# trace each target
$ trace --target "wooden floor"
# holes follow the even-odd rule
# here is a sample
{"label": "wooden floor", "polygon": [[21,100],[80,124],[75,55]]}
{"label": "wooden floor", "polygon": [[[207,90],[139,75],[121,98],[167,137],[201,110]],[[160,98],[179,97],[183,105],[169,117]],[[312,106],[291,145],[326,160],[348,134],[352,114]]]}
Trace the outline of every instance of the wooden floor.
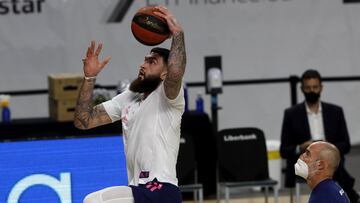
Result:
{"label": "wooden floor", "polygon": [[[252,198],[240,198],[236,199],[236,198],[230,200],[229,202],[232,203],[265,203],[265,199],[262,197],[256,197]],[[290,199],[289,196],[280,196],[279,199],[279,203],[290,203]],[[308,201],[309,196],[307,195],[302,195],[301,198],[301,203],[307,203]],[[217,200],[205,200],[204,203],[217,203]],[[269,199],[268,203],[274,203],[274,199],[273,197],[269,197]],[[194,203],[194,201],[183,201],[183,203]],[[221,203],[225,203],[224,199],[219,202]]]}

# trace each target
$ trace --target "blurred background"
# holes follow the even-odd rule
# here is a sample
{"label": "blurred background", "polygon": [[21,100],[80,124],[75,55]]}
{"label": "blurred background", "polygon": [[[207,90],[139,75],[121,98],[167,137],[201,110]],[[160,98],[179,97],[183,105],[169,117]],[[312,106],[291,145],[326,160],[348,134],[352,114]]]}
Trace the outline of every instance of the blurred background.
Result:
{"label": "blurred background", "polygon": [[[23,202],[33,202],[34,193],[22,193],[33,184],[33,174],[43,174],[42,180],[56,180],[54,184],[64,185],[72,188],[57,191],[58,196],[48,188],[36,188],[42,193],[45,189],[54,198],[48,202],[80,202],[85,194],[112,184],[126,184],[125,162],[119,154],[123,153],[121,139],[117,140],[120,147],[113,149],[108,144],[121,135],[121,125],[117,124],[97,131],[85,132],[74,130],[71,124],[71,113],[75,104],[77,81],[82,79],[82,60],[92,39],[105,44],[101,57],[112,56],[111,61],[96,79],[101,99],[113,97],[120,90],[121,82],[134,79],[137,75],[139,66],[151,48],[136,41],[131,32],[130,26],[133,15],[140,7],[161,4],[167,6],[174,14],[184,29],[187,55],[187,64],[184,82],[187,86],[189,111],[196,110],[196,96],[201,95],[204,101],[204,113],[208,118],[211,126],[216,125],[215,131],[227,128],[242,127],[256,127],[262,129],[267,140],[279,141],[284,109],[304,100],[297,80],[306,69],[317,69],[325,79],[322,100],[343,106],[353,149],[347,163],[349,171],[360,180],[357,163],[359,159],[360,127],[358,123],[360,119],[360,2],[347,0],[20,0],[12,1],[0,0],[0,94],[10,95],[11,122],[0,126],[0,180],[5,181],[0,187],[0,202],[17,203],[16,196],[24,198]],[[206,93],[206,57],[220,57],[223,83],[222,91],[216,98],[218,110],[213,109],[212,96]],[[108,157],[120,169],[109,172],[120,179],[110,183],[104,174],[109,167],[115,170],[116,166],[92,168],[103,156]],[[65,102],[58,99],[53,93],[69,84],[74,90]],[[91,139],[99,139],[98,153],[83,162],[73,161],[92,156],[86,151],[94,147]],[[85,177],[97,177],[99,184],[94,186],[85,183],[95,181]],[[204,191],[210,198],[214,196],[213,186]],[[93,175],[88,176],[74,171],[94,171]],[[170,48],[170,39],[158,46]],[[62,111],[71,111],[61,119]],[[73,149],[83,146],[85,151]],[[214,139],[205,135],[201,139]],[[356,182],[356,189],[360,191],[360,185]],[[205,147],[196,150],[212,150]],[[30,162],[22,163],[23,158]],[[44,157],[37,160],[32,157]],[[279,171],[284,167],[282,162]],[[78,193],[76,188],[82,188]]]}

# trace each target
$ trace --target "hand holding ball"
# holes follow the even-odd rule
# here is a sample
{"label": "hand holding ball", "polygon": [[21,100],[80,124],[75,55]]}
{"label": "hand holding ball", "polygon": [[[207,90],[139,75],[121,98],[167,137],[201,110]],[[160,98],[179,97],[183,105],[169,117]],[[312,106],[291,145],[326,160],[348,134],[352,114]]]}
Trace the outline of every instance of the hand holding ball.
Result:
{"label": "hand holding ball", "polygon": [[169,28],[165,19],[154,14],[158,10],[154,7],[149,6],[145,7],[139,9],[134,16],[132,20],[131,27],[132,32],[135,38],[141,43],[145,45],[154,46],[159,44],[166,40],[170,36],[170,32]]}

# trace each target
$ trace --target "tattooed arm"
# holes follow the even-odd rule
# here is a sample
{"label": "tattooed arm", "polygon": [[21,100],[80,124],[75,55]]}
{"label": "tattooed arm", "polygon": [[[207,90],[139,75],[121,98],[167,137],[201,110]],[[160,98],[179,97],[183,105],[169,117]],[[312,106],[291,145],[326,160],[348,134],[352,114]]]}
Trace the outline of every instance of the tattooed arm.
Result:
{"label": "tattooed arm", "polygon": [[173,38],[172,45],[170,50],[168,62],[168,70],[167,75],[165,79],[164,84],[166,96],[170,99],[175,99],[179,93],[182,83],[182,78],[184,74],[185,70],[186,62],[186,57],[184,39],[184,32],[180,32],[173,36]]}
{"label": "tattooed arm", "polygon": [[83,129],[88,129],[92,128],[112,122],[111,118],[110,118],[105,110],[104,106],[101,104],[97,105],[93,107],[92,104],[92,96],[93,90],[95,83],[95,79],[85,79],[82,85],[77,102],[75,112],[74,124],[76,128]]}
{"label": "tattooed arm", "polygon": [[95,83],[95,78],[102,69],[109,61],[110,57],[105,58],[105,60],[101,62],[98,59],[98,57],[101,52],[102,44],[99,44],[95,52],[95,41],[92,41],[90,46],[87,51],[86,57],[87,58],[83,59],[84,65],[84,70],[85,78],[81,87],[76,106],[75,111],[74,124],[76,128],[83,129],[88,129],[109,123],[113,122],[112,121],[102,104],[97,105],[93,107],[92,104],[92,96]]}
{"label": "tattooed arm", "polygon": [[166,96],[170,99],[175,99],[179,93],[181,88],[182,82],[182,78],[185,72],[186,62],[186,55],[184,38],[184,34],[182,29],[170,11],[166,7],[162,6],[158,6],[157,8],[160,12],[155,12],[158,16],[165,18],[169,27],[169,29],[172,35],[172,42],[168,62],[167,75],[164,82],[165,92]]}

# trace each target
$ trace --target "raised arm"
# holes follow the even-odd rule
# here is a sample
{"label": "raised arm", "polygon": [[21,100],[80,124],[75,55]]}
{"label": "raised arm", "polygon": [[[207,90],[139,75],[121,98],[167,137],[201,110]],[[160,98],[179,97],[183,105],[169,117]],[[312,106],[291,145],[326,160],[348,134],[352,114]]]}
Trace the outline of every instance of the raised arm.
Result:
{"label": "raised arm", "polygon": [[99,44],[95,51],[96,46],[95,41],[92,41],[90,46],[87,51],[86,57],[83,61],[84,65],[84,73],[85,77],[81,87],[76,106],[75,111],[74,124],[77,128],[82,129],[88,129],[109,123],[111,123],[111,119],[106,112],[102,104],[97,105],[93,107],[92,104],[92,98],[96,77],[98,74],[105,66],[110,60],[110,57],[105,58],[105,60],[101,62],[98,60],[98,56],[101,54],[102,44]]}
{"label": "raised arm", "polygon": [[164,81],[165,95],[170,99],[175,99],[179,93],[181,86],[182,82],[182,78],[185,72],[186,62],[186,55],[184,37],[184,33],[180,25],[170,11],[166,7],[162,6],[158,6],[157,8],[160,12],[155,12],[158,16],[165,18],[169,27],[172,37],[172,42],[168,62],[167,75]]}

